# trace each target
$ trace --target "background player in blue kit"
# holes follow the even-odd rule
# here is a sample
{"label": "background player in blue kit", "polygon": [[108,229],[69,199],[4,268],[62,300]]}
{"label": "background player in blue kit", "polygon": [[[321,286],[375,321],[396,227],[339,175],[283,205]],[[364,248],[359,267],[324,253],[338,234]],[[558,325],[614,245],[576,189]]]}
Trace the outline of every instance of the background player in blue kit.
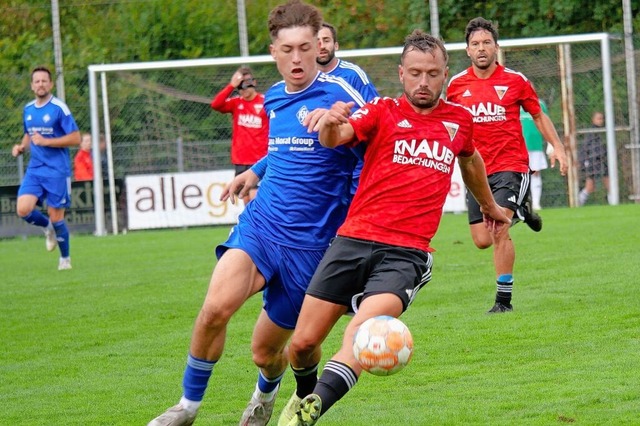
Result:
{"label": "background player in blue kit", "polygon": [[[320,70],[330,75],[342,78],[360,93],[367,103],[380,95],[364,70],[357,65],[347,61],[337,58],[335,53],[339,48],[337,32],[334,26],[324,21],[318,35],[320,42],[320,50],[316,61]],[[351,187],[351,195],[353,196],[357,187],[363,164],[364,146],[359,146],[353,150],[359,159],[353,174],[353,181]]]}
{"label": "background player in blue kit", "polygon": [[316,61],[320,70],[325,73],[334,76],[343,78],[348,83],[358,91],[367,102],[380,95],[364,70],[357,65],[336,57],[336,52],[339,48],[337,36],[337,31],[334,26],[324,21],[318,35],[320,42],[320,50]]}
{"label": "background player in blue kit", "polygon": [[319,144],[317,132],[310,132],[302,123],[310,112],[317,109],[327,109],[338,100],[364,105],[364,101],[357,91],[344,81],[319,72],[316,63],[319,45],[317,35],[322,23],[322,16],[317,8],[298,1],[291,1],[272,10],[268,24],[272,42],[269,49],[284,80],[271,87],[265,95],[265,107],[269,121],[269,151],[267,156],[251,169],[236,177],[222,196],[233,200],[258,182],[258,175],[264,174],[257,197],[247,205],[227,241],[217,247],[216,253],[219,259],[211,278],[207,295],[195,323],[183,381],[183,395],[179,403],[152,421],[148,425],[189,425],[193,423],[205,393],[213,369],[223,352],[228,322],[249,297],[262,290],[264,304],[256,322],[252,339],[253,360],[259,368],[258,384],[240,421],[240,425],[266,425],[270,419],[279,385],[288,363],[284,348],[294,329],[307,286],[319,262],[347,213],[351,178],[356,159],[349,149],[326,149]]}
{"label": "background player in blue kit", "polygon": [[[30,149],[30,158],[25,176],[18,192],[17,215],[29,223],[43,228],[46,236],[46,250],[53,251],[57,245],[60,251],[59,270],[71,269],[69,233],[64,217],[65,211],[71,204],[71,162],[68,147],[80,145],[81,136],[77,125],[68,107],[63,101],[52,95],[53,82],[51,72],[46,67],[36,67],[31,74],[31,89],[37,97],[25,106],[23,114],[24,135],[20,144],[13,145],[12,154],[15,158]],[[41,213],[35,206],[42,204],[46,200],[48,217]]]}

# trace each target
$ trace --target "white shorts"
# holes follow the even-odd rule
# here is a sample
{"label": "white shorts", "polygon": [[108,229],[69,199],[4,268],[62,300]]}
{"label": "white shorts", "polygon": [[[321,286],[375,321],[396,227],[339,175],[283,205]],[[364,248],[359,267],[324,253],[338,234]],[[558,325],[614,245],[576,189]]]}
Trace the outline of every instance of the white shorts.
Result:
{"label": "white shorts", "polygon": [[542,151],[529,151],[529,166],[532,171],[538,171],[543,170],[548,168],[548,165],[545,153]]}

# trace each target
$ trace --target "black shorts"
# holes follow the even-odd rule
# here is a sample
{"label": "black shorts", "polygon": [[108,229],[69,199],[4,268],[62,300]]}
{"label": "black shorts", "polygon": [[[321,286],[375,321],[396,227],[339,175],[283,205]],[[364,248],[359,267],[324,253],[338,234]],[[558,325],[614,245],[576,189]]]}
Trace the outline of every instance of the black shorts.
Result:
{"label": "black shorts", "polygon": [[323,300],[348,307],[351,313],[356,312],[360,302],[370,295],[389,293],[397,295],[402,301],[404,311],[409,306],[420,289],[431,280],[432,255],[426,251],[337,236],[332,242],[312,278],[306,293]]}
{"label": "black shorts", "polygon": [[234,165],[235,167],[235,176],[236,176],[250,169],[253,165]]}
{"label": "black shorts", "polygon": [[[524,202],[529,189],[530,177],[530,173],[506,172],[498,172],[488,176],[488,182],[494,197],[498,205],[509,209],[515,212]],[[483,221],[483,216],[480,210],[480,207],[470,191],[467,191],[466,199],[468,210],[468,218],[469,224],[475,224]]]}
{"label": "black shorts", "polygon": [[608,170],[608,164],[605,159],[605,161],[595,161],[585,160],[581,165],[581,175],[585,178],[592,178],[592,179],[605,177],[609,175]]}

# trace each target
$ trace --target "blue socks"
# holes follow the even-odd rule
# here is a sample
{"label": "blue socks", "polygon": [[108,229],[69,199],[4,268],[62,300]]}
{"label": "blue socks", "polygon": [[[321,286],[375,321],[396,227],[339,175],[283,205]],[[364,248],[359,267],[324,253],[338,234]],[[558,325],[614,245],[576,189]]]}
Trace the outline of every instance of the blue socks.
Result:
{"label": "blue socks", "polygon": [[21,218],[28,223],[37,226],[45,228],[49,225],[49,218],[36,209],[34,209],[26,216]]}
{"label": "blue socks", "polygon": [[[61,257],[69,257],[70,250],[69,239],[69,230],[64,219],[55,223],[51,223],[55,231],[61,255]],[[26,216],[21,218],[25,221],[30,224],[44,228],[48,227],[50,221],[48,217],[43,214],[40,210],[34,209]]]}
{"label": "blue socks", "polygon": [[513,278],[512,274],[501,274],[496,280],[502,283],[513,283]]}
{"label": "blue socks", "polygon": [[191,401],[202,401],[214,366],[217,361],[208,361],[196,358],[189,353],[183,379],[184,397]]}
{"label": "blue socks", "polygon": [[271,379],[266,378],[259,369],[259,374],[257,386],[261,393],[267,394],[273,392],[277,388],[283,377],[284,373],[279,376],[275,378]]}
{"label": "blue socks", "polygon": [[68,228],[64,219],[62,221],[56,222],[52,224],[54,229],[55,230],[59,248],[61,253],[61,257],[69,257],[70,250],[69,237],[69,233]]}

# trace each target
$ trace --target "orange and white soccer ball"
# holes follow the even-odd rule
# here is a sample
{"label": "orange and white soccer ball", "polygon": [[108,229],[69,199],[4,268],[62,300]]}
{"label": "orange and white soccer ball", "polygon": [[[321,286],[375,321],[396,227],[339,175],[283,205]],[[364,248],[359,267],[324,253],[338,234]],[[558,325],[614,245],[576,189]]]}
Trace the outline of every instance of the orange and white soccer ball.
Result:
{"label": "orange and white soccer ball", "polygon": [[406,366],[411,358],[413,350],[413,338],[407,326],[399,319],[389,316],[378,316],[366,320],[359,328],[354,338],[353,349],[355,357],[364,370],[375,375],[383,376],[395,374]]}

